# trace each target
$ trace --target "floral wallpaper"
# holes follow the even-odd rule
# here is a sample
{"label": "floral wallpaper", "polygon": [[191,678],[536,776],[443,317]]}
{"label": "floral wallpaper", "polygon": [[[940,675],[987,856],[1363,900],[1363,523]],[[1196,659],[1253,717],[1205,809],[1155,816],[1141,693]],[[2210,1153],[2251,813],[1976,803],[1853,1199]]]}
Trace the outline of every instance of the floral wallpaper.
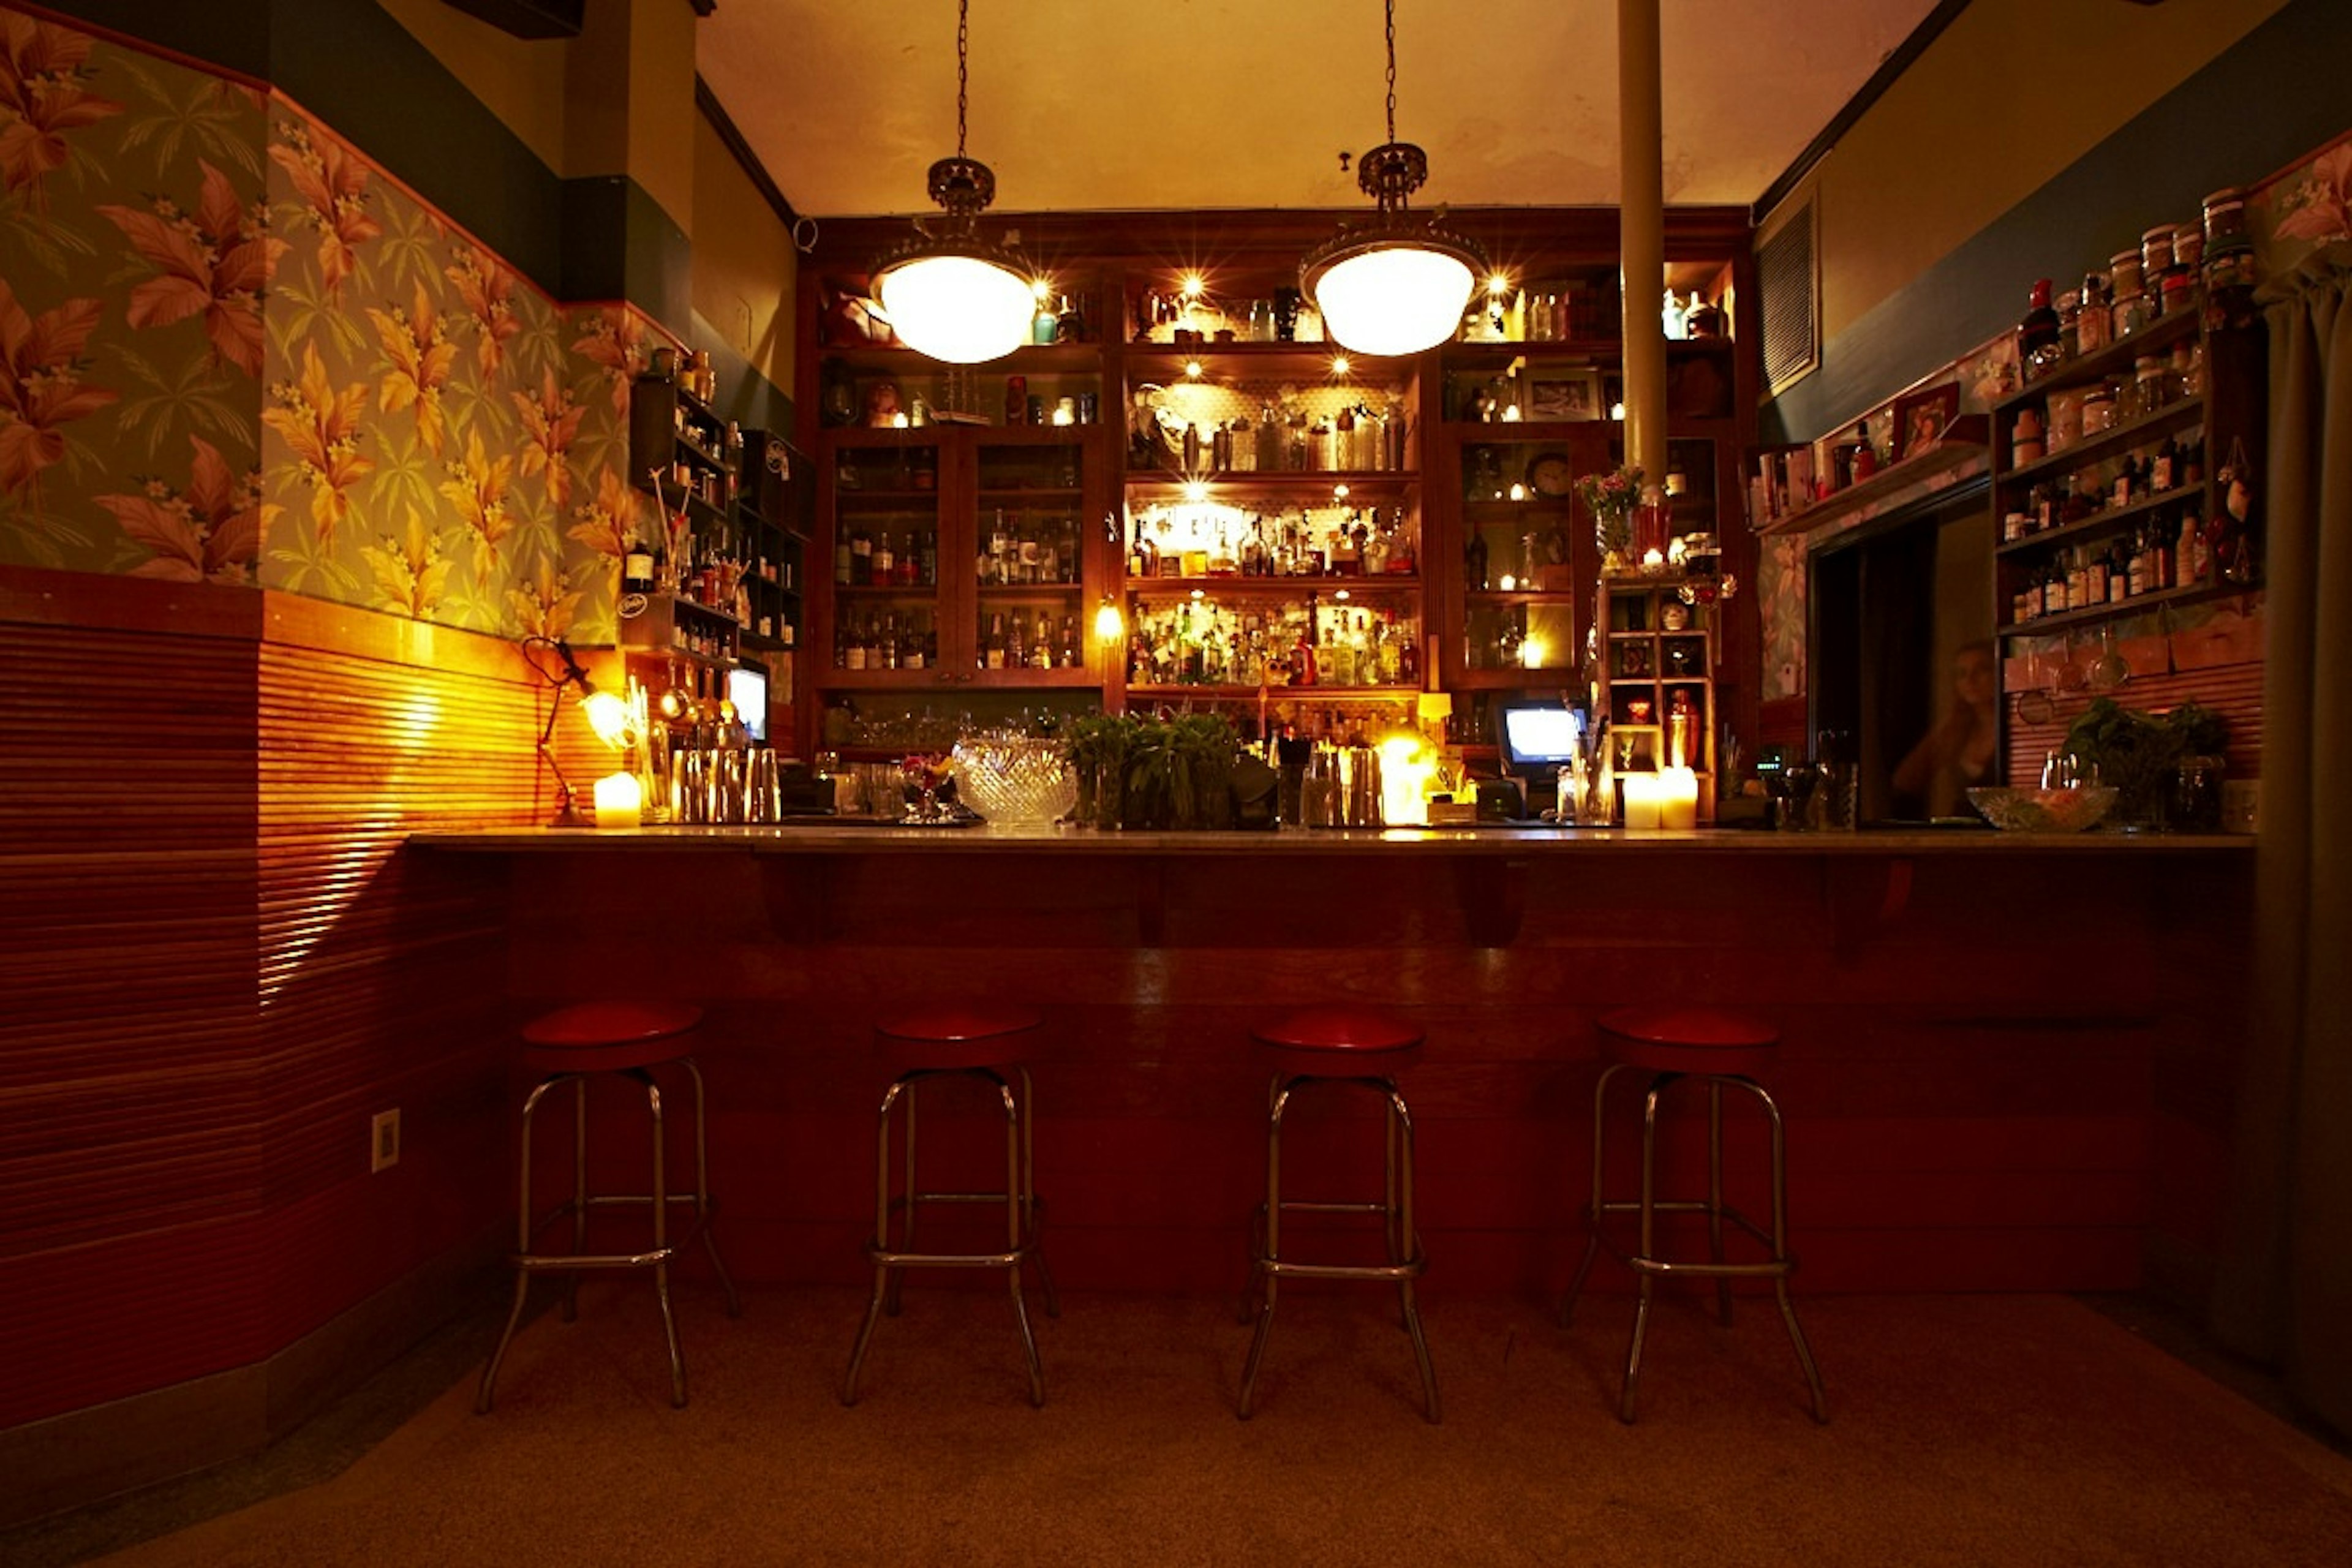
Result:
{"label": "floral wallpaper", "polygon": [[2352,239],[2352,135],[2346,136],[2251,193],[2248,205],[2250,231],[2254,240],[2260,275],[2274,278],[2293,269],[2315,250]]}
{"label": "floral wallpaper", "polygon": [[625,479],[629,385],[661,331],[627,306],[561,307],[320,125],[265,92],[0,7],[0,563],[264,586],[510,637],[533,632],[611,642],[617,556],[646,500]]}

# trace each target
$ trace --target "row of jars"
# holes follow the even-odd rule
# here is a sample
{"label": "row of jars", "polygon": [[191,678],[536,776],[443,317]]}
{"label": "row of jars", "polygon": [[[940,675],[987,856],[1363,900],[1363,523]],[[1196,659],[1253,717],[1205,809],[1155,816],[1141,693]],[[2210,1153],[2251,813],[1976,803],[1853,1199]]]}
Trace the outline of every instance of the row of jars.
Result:
{"label": "row of jars", "polygon": [[2067,358],[2090,354],[2139,332],[2160,319],[2193,306],[2200,285],[2215,291],[2248,286],[2252,282],[2253,255],[2245,219],[2243,193],[2231,188],[2205,197],[2201,223],[2158,225],[2145,231],[2137,247],[2116,252],[2105,269],[2087,272],[2080,287],[2052,300],[2047,281],[2037,285],[2019,346],[2028,379],[2049,373]]}

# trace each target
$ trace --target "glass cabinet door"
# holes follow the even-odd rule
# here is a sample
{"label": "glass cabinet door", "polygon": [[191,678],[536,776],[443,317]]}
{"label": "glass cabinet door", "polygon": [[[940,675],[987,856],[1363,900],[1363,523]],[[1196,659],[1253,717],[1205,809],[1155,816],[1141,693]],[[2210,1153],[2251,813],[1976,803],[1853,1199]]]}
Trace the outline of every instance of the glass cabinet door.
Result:
{"label": "glass cabinet door", "polygon": [[1078,432],[1050,430],[1000,434],[979,439],[974,449],[972,558],[960,568],[970,573],[973,590],[969,630],[971,666],[977,679],[1034,685],[1039,677],[1065,671],[1074,679],[1086,675],[1089,612],[1085,598],[1087,447]]}
{"label": "glass cabinet door", "polygon": [[879,431],[871,438],[842,437],[835,454],[832,559],[834,635],[831,665],[836,677],[872,677],[886,682],[938,668],[940,657],[942,546],[940,492],[945,467],[941,447],[919,432]]}

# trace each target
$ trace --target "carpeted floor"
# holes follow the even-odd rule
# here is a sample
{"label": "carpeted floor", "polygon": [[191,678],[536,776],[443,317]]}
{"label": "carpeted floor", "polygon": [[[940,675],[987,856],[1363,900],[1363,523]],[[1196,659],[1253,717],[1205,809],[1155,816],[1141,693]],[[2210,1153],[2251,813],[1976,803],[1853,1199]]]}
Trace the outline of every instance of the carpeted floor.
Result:
{"label": "carpeted floor", "polygon": [[[2329,1564],[2352,1563],[2352,1464],[2074,1299],[2032,1296],[1800,1299],[1830,1389],[1832,1425],[1812,1424],[1789,1345],[1767,1300],[1724,1331],[1692,1304],[1668,1304],[1654,1328],[1638,1426],[1611,1414],[1630,1300],[1597,1296],[1563,1332],[1532,1301],[1435,1297],[1424,1308],[1446,1403],[1442,1426],[1423,1421],[1409,1347],[1380,1291],[1286,1296],[1252,1422],[1232,1415],[1246,1331],[1225,1301],[1078,1295],[1042,1328],[1050,1404],[1028,1407],[1008,1309],[998,1292],[909,1289],[906,1315],[881,1327],[856,1409],[834,1396],[861,1299],[843,1289],[751,1291],[740,1322],[690,1288],[680,1304],[695,1401],[671,1411],[649,1292],[615,1283],[584,1291],[579,1323],[544,1314],[517,1341],[491,1417],[470,1414],[479,1343],[452,1337],[412,1361],[408,1375],[448,1380],[443,1392],[387,1434],[344,1434],[360,1457],[342,1472],[94,1560],[129,1565],[583,1563],[1283,1563]],[[84,1520],[0,1539],[0,1560],[80,1562],[110,1543]],[[135,1510],[112,1539],[137,1539]]]}

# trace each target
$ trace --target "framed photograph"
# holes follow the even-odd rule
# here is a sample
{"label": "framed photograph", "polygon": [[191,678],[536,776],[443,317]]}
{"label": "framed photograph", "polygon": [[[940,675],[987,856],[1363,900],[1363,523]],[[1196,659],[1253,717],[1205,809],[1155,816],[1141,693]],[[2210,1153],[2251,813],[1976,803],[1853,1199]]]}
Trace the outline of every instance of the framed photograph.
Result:
{"label": "framed photograph", "polygon": [[1894,409],[1894,461],[1900,461],[1921,454],[1941,439],[1958,415],[1959,387],[1955,381],[1898,397]]}
{"label": "framed photograph", "polygon": [[1529,375],[1524,417],[1533,422],[1560,422],[1597,420],[1603,417],[1599,373],[1590,368],[1534,373]]}

